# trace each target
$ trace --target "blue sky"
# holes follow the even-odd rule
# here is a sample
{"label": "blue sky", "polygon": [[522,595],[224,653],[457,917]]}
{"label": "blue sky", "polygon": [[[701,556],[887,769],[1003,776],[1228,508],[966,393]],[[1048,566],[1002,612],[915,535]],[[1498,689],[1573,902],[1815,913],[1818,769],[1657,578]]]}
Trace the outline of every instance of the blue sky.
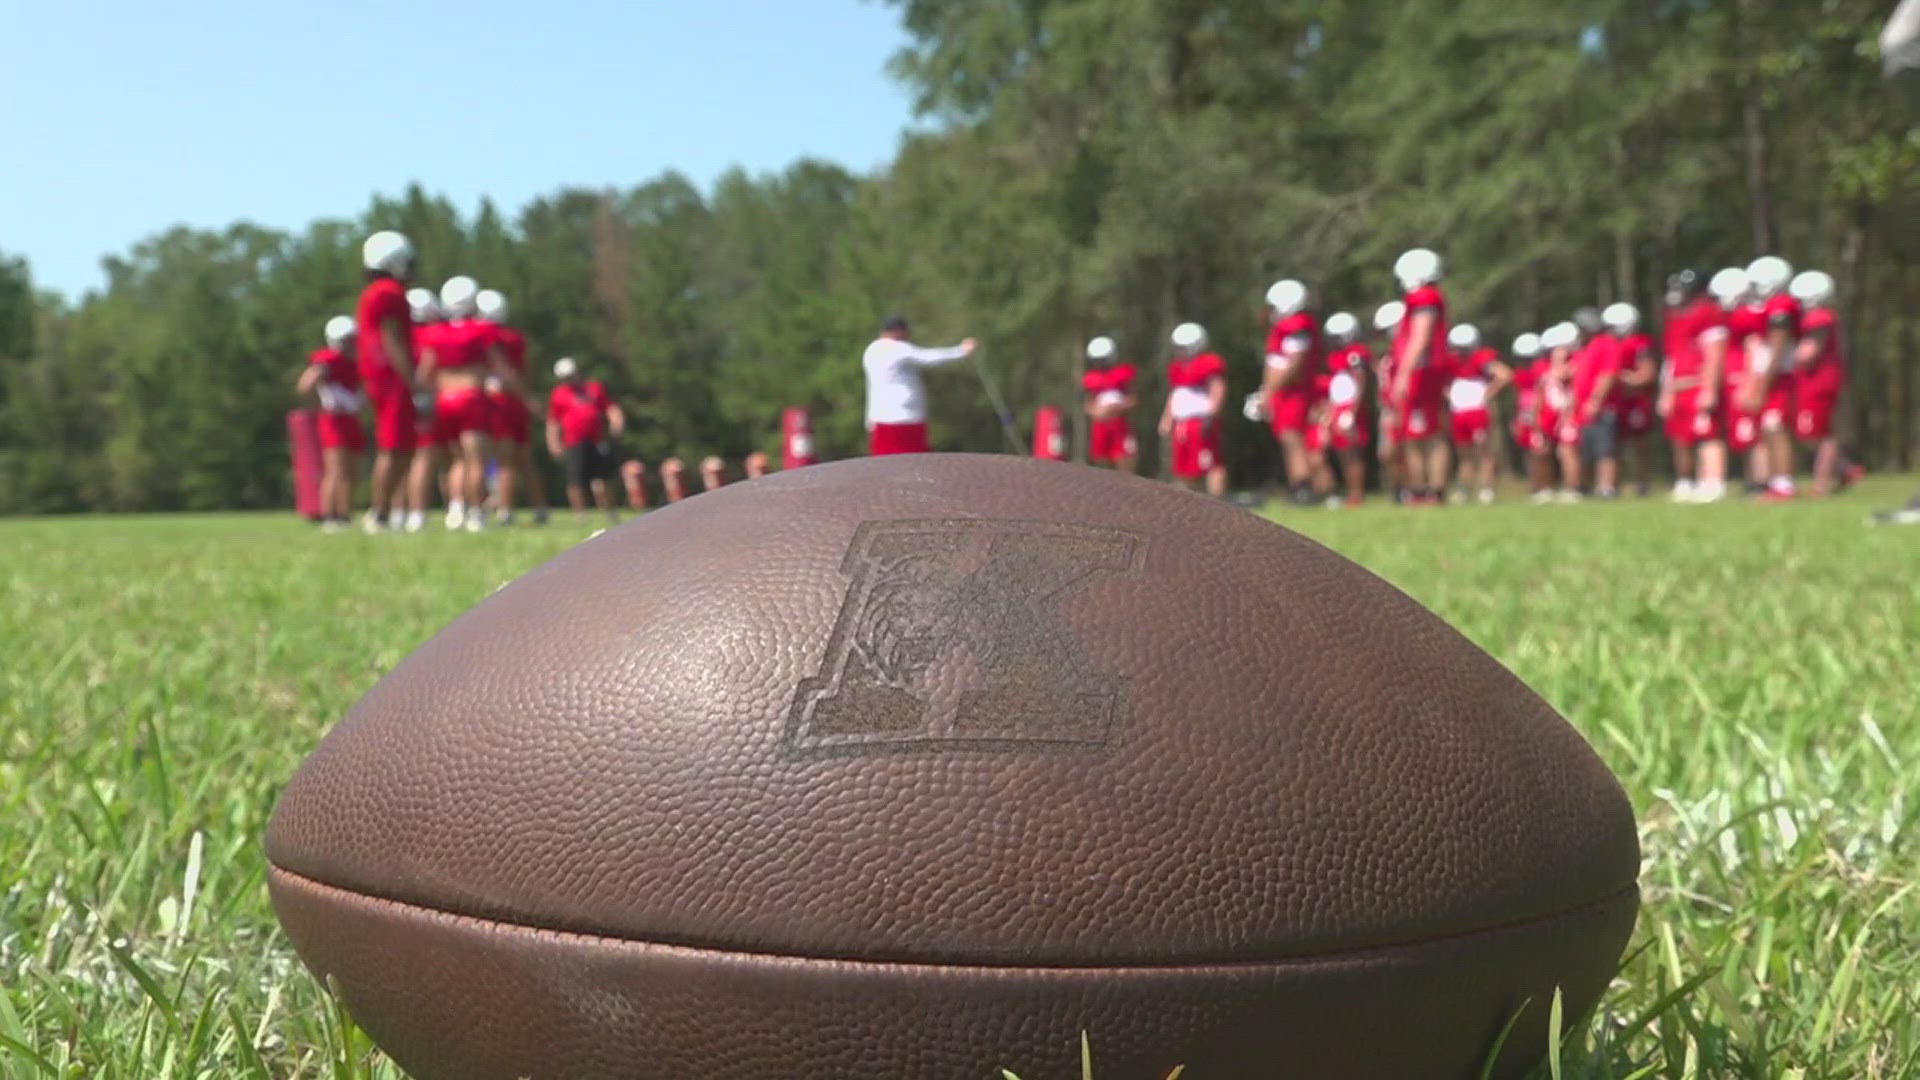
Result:
{"label": "blue sky", "polygon": [[469,209],[485,194],[507,211],[562,185],[628,185],[674,167],[704,185],[735,163],[756,171],[780,168],[800,156],[823,157],[866,172],[888,162],[910,117],[909,95],[885,75],[886,60],[907,41],[893,8],[868,0],[559,0],[524,2],[204,0],[189,4],[67,0],[61,3],[7,4],[0,60],[0,250],[30,258],[37,284],[75,294],[103,283],[98,260],[174,223],[213,227],[242,219],[290,229],[318,217],[357,213],[375,191],[396,192],[415,179]]}

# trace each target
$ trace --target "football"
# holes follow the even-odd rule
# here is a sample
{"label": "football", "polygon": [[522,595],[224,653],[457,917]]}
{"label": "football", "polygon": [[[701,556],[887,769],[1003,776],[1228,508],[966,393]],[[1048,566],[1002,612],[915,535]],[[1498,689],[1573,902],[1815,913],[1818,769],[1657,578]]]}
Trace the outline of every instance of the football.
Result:
{"label": "football", "polygon": [[272,900],[293,945],[375,1042],[418,1078],[967,1078],[1078,1076],[1084,1031],[1098,1080],[1300,1077],[1463,1077],[1520,1075],[1543,1055],[1556,990],[1569,1026],[1607,987],[1637,918],[1639,851],[1631,807],[1611,773],[1578,733],[1504,667],[1394,587],[1325,548],[1221,501],[1089,467],[997,456],[907,455],[808,467],[694,496],[580,545],[494,594],[401,662],[321,743],[284,790],[266,839]]}

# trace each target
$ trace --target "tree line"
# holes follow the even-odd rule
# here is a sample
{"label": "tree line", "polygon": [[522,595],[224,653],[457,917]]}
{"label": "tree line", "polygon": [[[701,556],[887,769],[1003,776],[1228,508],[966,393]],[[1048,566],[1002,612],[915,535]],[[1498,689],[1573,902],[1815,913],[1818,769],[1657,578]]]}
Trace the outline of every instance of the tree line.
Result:
{"label": "tree line", "polygon": [[[25,261],[0,255],[0,512],[276,507],[290,499],[284,419],[295,375],[329,315],[349,310],[360,280],[357,244],[373,228],[400,228],[417,243],[425,282],[464,272],[508,294],[539,371],[570,354],[608,383],[632,418],[629,450],[646,459],[777,450],[782,407],[808,407],[823,456],[854,455],[863,444],[858,353],[885,314],[907,313],[922,340],[980,337],[983,360],[1024,419],[1043,403],[1077,409],[1081,345],[1101,333],[1157,374],[1167,331],[1184,319],[1208,325],[1242,392],[1257,386],[1264,286],[1282,275],[1303,278],[1334,308],[1366,313],[1390,296],[1394,255],[1417,244],[1445,254],[1454,307],[1495,341],[1563,319],[1577,306],[1627,299],[1654,313],[1665,275],[1686,265],[1708,270],[1774,252],[1838,278],[1853,370],[1842,428],[1867,464],[1907,468],[1915,447],[1920,228],[1920,126],[1881,85],[1874,42],[1889,5],[1879,0],[1398,0],[892,0],[912,38],[893,64],[926,122],[874,176],[811,160],[772,174],[729,173],[705,191],[674,172],[618,190],[560,190],[509,214],[486,202],[473,215],[418,187],[302,230],[170,228],[105,261],[106,287],[73,300],[35,290]],[[935,443],[948,449],[999,447],[994,414],[965,368],[933,374]],[[1228,451],[1243,482],[1276,468],[1267,438],[1252,424],[1229,430]],[[1158,456],[1143,419],[1144,460]]]}

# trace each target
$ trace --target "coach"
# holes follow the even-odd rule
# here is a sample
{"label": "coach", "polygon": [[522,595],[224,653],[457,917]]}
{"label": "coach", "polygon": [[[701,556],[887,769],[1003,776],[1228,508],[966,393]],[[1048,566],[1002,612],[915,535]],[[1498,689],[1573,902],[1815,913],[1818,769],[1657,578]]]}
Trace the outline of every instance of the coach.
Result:
{"label": "coach", "polygon": [[585,514],[589,489],[598,508],[610,515],[615,514],[609,483],[614,468],[609,438],[621,436],[625,427],[624,413],[610,399],[602,382],[582,379],[577,362],[565,357],[555,363],[553,372],[558,382],[550,396],[547,414],[547,441],[550,454],[563,460],[569,502],[577,517]]}
{"label": "coach", "polygon": [[970,337],[957,346],[936,349],[917,346],[908,341],[908,324],[904,318],[897,316],[885,320],[880,337],[868,346],[862,359],[867,385],[866,423],[869,434],[869,454],[876,455],[929,452],[925,391],[920,368],[962,360],[973,353],[975,342]]}

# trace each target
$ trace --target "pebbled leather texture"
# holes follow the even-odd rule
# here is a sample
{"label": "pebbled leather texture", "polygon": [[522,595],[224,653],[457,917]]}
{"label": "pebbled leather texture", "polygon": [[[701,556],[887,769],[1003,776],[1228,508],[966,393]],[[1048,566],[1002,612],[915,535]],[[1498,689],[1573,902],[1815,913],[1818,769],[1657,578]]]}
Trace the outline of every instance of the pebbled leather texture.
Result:
{"label": "pebbled leather texture", "polygon": [[[1570,1016],[1602,992],[1634,921],[1638,851],[1632,813],[1616,781],[1577,733],[1499,664],[1392,587],[1324,548],[1221,502],[1103,471],[1005,456],[913,455],[810,467],[689,498],[577,547],[495,594],[401,663],[323,742],[285,791],[266,838],[277,910],[308,965],[337,979],[358,1021],[417,1076],[975,1077],[1031,1059],[1027,1080],[1067,1073],[1080,1029],[1111,1045],[1103,1080],[1189,1063],[1189,1075],[1474,1076],[1492,1036],[1521,1000],[1564,987]],[[1521,1065],[1543,1045],[1544,1010],[1518,1029],[1508,1059]]]}

